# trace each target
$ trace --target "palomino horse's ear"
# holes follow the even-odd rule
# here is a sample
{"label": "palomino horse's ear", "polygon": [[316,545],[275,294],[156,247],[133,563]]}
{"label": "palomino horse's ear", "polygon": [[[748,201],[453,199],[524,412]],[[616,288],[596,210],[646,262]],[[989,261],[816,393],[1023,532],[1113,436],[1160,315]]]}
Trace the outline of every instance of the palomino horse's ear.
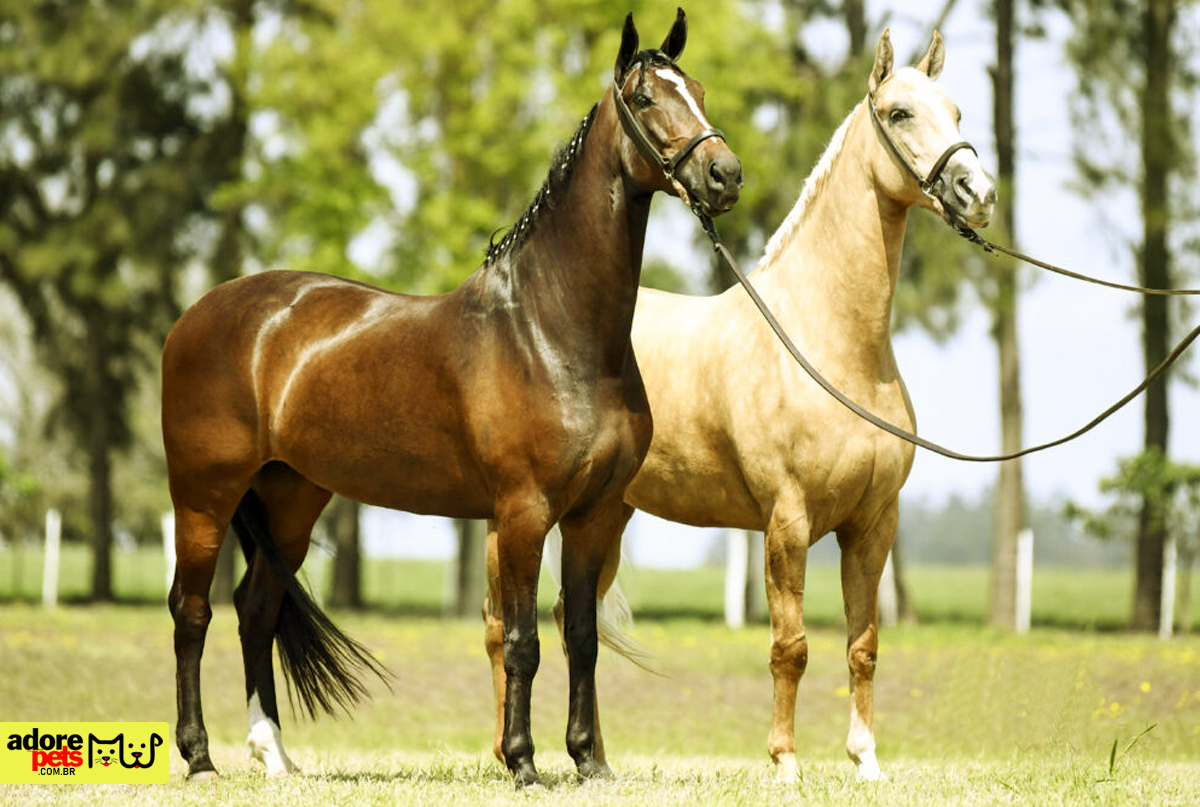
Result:
{"label": "palomino horse's ear", "polygon": [[677,8],[677,17],[670,32],[664,40],[660,48],[672,61],[676,61],[683,51],[687,40],[687,25],[686,14],[682,8]]}
{"label": "palomino horse's ear", "polygon": [[614,69],[614,80],[619,83],[627,70],[631,66],[638,51],[639,37],[634,23],[631,11],[626,17],[622,34],[622,41]]}
{"label": "palomino horse's ear", "polygon": [[936,80],[942,71],[945,57],[945,48],[943,40],[939,32],[935,30],[928,50],[917,66],[917,69],[927,74],[931,79]]}
{"label": "palomino horse's ear", "polygon": [[894,54],[890,39],[889,29],[885,29],[881,35],[878,42],[874,65],[868,84],[869,92],[873,94],[884,80],[892,71]]}

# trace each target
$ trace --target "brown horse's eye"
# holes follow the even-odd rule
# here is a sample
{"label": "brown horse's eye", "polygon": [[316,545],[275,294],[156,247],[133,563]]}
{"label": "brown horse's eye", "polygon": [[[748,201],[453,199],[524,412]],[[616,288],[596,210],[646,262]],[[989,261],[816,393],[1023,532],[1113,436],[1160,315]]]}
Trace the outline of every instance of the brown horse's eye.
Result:
{"label": "brown horse's eye", "polygon": [[645,109],[654,105],[654,101],[647,94],[640,92],[636,92],[632,99],[635,106],[640,109]]}

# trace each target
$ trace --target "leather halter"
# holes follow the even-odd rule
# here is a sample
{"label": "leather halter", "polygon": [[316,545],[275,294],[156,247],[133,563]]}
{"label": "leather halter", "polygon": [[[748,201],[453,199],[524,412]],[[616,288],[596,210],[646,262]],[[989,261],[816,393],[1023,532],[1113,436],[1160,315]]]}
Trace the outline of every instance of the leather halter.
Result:
{"label": "leather halter", "polygon": [[614,102],[625,130],[645,157],[660,167],[669,181],[675,182],[674,173],[678,167],[700,143],[707,139],[715,137],[725,140],[725,136],[719,129],[708,127],[694,136],[669,158],[658,151],[622,96],[622,85],[614,80],[613,87]]}
{"label": "leather halter", "polygon": [[911,162],[905,157],[880,118],[876,106],[874,94],[870,93],[868,97],[868,106],[873,123],[890,152],[927,195],[931,195],[934,187],[952,156],[960,150],[965,149],[977,154],[976,150],[972,144],[966,141],[960,141],[949,146],[934,163],[926,177],[922,177]]}

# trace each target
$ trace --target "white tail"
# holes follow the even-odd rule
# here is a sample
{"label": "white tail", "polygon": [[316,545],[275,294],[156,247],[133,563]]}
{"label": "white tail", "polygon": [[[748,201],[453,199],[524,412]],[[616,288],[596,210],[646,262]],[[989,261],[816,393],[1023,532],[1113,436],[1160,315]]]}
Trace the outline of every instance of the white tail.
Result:
{"label": "white tail", "polygon": [[[597,599],[597,629],[599,642],[641,668],[654,674],[660,674],[653,666],[654,655],[632,637],[632,613],[618,581],[614,581],[608,591]],[[555,585],[561,593],[562,536],[556,525],[547,536],[543,561],[550,572]]]}

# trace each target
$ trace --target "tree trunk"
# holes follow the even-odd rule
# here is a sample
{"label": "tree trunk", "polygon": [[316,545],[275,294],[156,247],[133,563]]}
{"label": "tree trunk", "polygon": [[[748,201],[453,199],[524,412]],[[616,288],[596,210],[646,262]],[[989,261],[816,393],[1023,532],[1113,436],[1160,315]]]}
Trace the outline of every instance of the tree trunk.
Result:
{"label": "tree trunk", "polygon": [[[1015,242],[1015,172],[1014,167],[1015,137],[1013,113],[1013,0],[998,0],[995,4],[997,61],[991,72],[994,91],[994,130],[997,154],[998,183],[997,230],[1011,242]],[[996,498],[989,620],[991,624],[1010,629],[1016,628],[1016,569],[1017,539],[1026,522],[1026,509],[1022,462],[1013,460],[1001,464]],[[1018,285],[1016,262],[1006,260],[995,262],[994,278],[995,284],[993,335],[998,348],[1002,452],[1008,453],[1019,449],[1024,442],[1019,345],[1017,330]]]}
{"label": "tree trunk", "polygon": [[1184,635],[1190,634],[1192,623],[1191,587],[1192,571],[1196,553],[1188,547],[1187,542],[1181,542],[1179,553],[1179,569],[1178,610],[1179,634]]}
{"label": "tree trunk", "polygon": [[106,366],[106,323],[105,312],[97,303],[87,307],[85,317],[88,338],[84,388],[90,393],[92,400],[88,403],[87,438],[86,442],[89,459],[89,477],[88,500],[93,561],[91,595],[93,601],[108,602],[114,599],[112,584],[113,505],[111,481],[111,455],[112,443],[111,426],[114,415],[110,412],[113,402],[120,398],[110,390],[109,378]]}
{"label": "tree trunk", "polygon": [[478,617],[487,594],[486,561],[487,521],[465,519],[456,521],[458,536],[458,550],[453,581],[454,585],[449,608],[451,615],[461,618]]}
{"label": "tree trunk", "polygon": [[363,606],[361,580],[360,503],[337,495],[331,506],[331,528],[335,545],[329,607],[359,609]]}
{"label": "tree trunk", "polygon": [[[1143,186],[1141,195],[1144,236],[1141,259],[1142,285],[1167,288],[1172,286],[1167,237],[1169,217],[1168,182],[1173,153],[1170,130],[1170,34],[1175,15],[1174,0],[1150,0],[1146,7],[1145,32],[1146,83],[1142,99],[1142,140]],[[1136,573],[1133,611],[1130,627],[1135,630],[1154,631],[1158,626],[1161,606],[1162,562],[1167,526],[1155,513],[1156,503],[1143,499],[1136,545]],[[1143,360],[1147,372],[1162,361],[1169,349],[1169,317],[1166,297],[1145,297],[1143,304]],[[1157,381],[1145,391],[1144,449],[1157,449],[1167,456],[1169,424],[1167,388],[1167,376]]]}

